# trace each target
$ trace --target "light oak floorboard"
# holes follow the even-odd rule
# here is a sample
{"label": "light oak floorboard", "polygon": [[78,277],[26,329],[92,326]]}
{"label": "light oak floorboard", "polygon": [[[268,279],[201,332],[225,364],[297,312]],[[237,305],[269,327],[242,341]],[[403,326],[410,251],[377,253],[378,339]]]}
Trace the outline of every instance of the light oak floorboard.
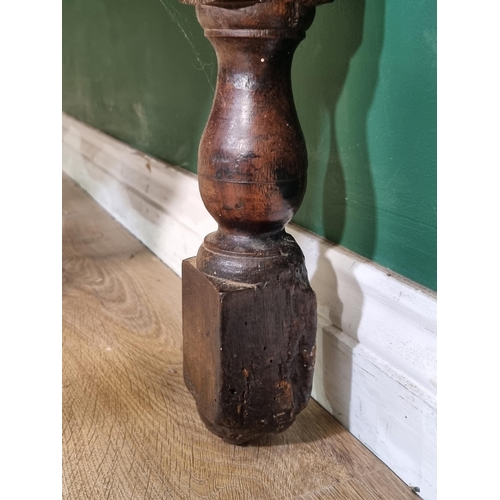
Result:
{"label": "light oak floorboard", "polygon": [[143,245],[101,208],[68,177],[63,176],[63,499],[218,499],[355,499],[400,500],[417,498],[408,487],[313,400],[291,428],[282,434],[270,436],[245,447],[229,445],[208,432],[199,419],[194,403],[182,380],[181,280]]}

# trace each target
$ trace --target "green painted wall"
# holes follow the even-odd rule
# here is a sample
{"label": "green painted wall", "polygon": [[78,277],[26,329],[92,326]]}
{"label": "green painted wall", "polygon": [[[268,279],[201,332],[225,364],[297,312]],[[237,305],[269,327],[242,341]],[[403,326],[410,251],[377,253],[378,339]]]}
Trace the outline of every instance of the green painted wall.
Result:
{"label": "green painted wall", "polygon": [[[293,68],[293,82],[296,104],[309,151],[308,192],[295,222],[428,287],[436,290],[436,0],[337,0],[332,4],[318,8],[315,22],[297,51]],[[216,59],[210,43],[204,38],[192,7],[170,0],[63,0],[63,109],[69,114],[148,153],[196,172],[197,145],[210,109],[216,75]]]}

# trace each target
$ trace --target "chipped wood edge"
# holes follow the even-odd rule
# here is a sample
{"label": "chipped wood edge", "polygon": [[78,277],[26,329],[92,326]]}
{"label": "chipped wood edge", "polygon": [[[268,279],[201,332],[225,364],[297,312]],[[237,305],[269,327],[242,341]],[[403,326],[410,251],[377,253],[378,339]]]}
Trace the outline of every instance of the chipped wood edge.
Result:
{"label": "chipped wood edge", "polygon": [[[409,485],[420,488],[420,496],[426,500],[436,499],[436,354],[436,295],[429,290],[295,225],[289,224],[286,229],[296,238],[304,253],[310,279],[318,300],[317,358],[312,396]],[[63,170],[71,177],[114,217],[158,256],[163,262],[180,275],[182,260],[195,255],[205,235],[216,229],[216,225],[204,207],[198,190],[197,177],[189,172],[153,158],[63,113]]]}

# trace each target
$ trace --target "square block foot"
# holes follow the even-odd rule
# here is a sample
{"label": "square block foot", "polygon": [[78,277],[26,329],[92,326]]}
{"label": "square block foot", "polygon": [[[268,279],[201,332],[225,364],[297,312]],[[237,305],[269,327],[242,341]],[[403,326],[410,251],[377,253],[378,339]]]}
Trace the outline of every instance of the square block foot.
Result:
{"label": "square block foot", "polygon": [[242,444],[267,433],[281,432],[292,424],[296,416],[307,404],[311,393],[315,353],[316,319],[316,297],[307,280],[300,278],[302,274],[291,267],[289,271],[272,280],[259,284],[247,284],[210,277],[197,269],[195,258],[184,260],[182,284],[184,380],[195,400],[201,418],[209,430],[230,443]]}

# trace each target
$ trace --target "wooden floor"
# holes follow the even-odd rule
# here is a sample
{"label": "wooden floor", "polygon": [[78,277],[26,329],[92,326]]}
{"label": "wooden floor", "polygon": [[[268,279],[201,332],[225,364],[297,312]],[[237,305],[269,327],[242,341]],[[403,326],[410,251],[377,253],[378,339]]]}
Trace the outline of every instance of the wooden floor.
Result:
{"label": "wooden floor", "polygon": [[63,499],[78,499],[345,499],[414,500],[418,497],[383,464],[313,400],[291,428],[282,434],[270,436],[252,445],[238,447],[227,444],[208,432],[199,419],[193,400],[184,385],[182,377],[181,280],[86,194],[69,177],[63,177]]}

